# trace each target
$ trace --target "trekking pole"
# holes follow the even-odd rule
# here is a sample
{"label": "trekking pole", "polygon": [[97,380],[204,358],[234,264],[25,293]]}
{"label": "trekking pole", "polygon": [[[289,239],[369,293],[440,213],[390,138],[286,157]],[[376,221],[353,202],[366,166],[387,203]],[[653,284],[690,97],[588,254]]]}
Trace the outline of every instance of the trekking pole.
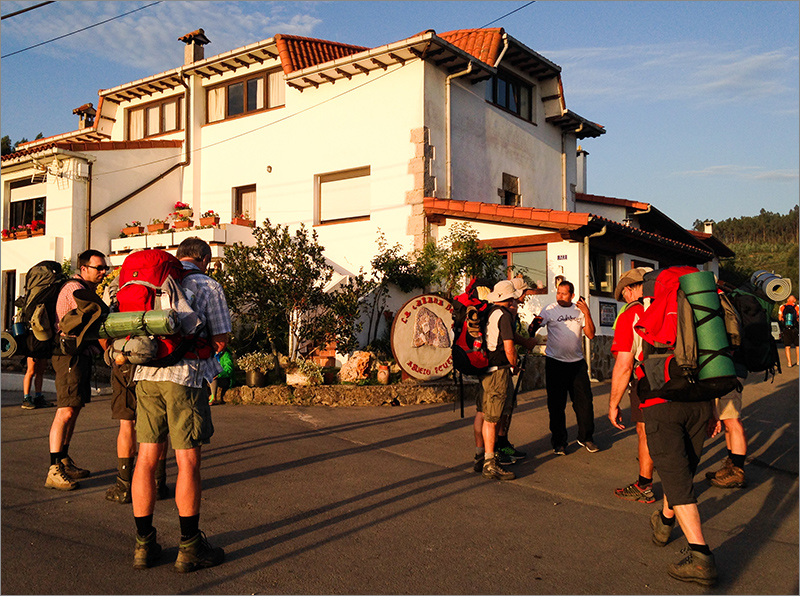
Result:
{"label": "trekking pole", "polygon": [[517,396],[520,389],[525,370],[527,358],[529,354],[529,351],[526,351],[522,358],[522,360],[520,364],[520,368],[512,399],[512,403]]}
{"label": "trekking pole", "polygon": [[463,378],[463,374],[459,372],[459,382],[460,404],[460,408],[461,418],[464,418],[464,397]]}

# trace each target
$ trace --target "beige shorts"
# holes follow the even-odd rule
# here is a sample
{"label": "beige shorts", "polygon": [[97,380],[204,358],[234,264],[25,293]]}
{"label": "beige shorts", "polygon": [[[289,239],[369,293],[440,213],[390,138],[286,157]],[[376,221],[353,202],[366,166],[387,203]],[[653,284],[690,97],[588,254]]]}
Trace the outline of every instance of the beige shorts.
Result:
{"label": "beige shorts", "polygon": [[733,419],[738,419],[741,417],[742,405],[742,393],[734,389],[733,391],[722,397],[715,399],[717,416],[720,420]]}
{"label": "beige shorts", "polygon": [[481,378],[481,390],[476,401],[476,408],[478,412],[482,412],[486,421],[492,423],[497,423],[502,415],[510,415],[513,408],[512,398],[513,392],[511,368],[504,368],[493,372]]}
{"label": "beige shorts", "polygon": [[136,433],[138,443],[161,443],[169,436],[172,448],[176,450],[185,449],[192,449],[208,442],[214,432],[208,400],[208,387],[193,388],[166,381],[142,381],[137,382],[136,391]]}

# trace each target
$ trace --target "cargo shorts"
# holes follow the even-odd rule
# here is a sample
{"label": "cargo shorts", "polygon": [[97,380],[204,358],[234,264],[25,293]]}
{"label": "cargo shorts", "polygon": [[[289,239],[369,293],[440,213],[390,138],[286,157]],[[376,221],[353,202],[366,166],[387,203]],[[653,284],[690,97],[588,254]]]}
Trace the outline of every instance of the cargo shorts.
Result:
{"label": "cargo shorts", "polygon": [[79,354],[75,355],[53,355],[52,364],[55,374],[55,381],[57,398],[56,405],[60,408],[64,407],[81,408],[91,401],[91,381],[93,362],[92,356],[87,354]]}
{"label": "cargo shorts", "polygon": [[136,387],[137,406],[136,411],[136,434],[138,443],[161,443],[169,436],[171,445],[174,450],[183,449],[192,449],[208,443],[214,431],[208,399],[208,387],[197,388],[189,387],[166,381],[155,381],[139,380]]}
{"label": "cargo shorts", "polygon": [[510,415],[513,407],[512,398],[513,390],[511,368],[503,368],[481,377],[481,389],[476,400],[476,411],[484,413],[484,420],[490,423],[497,423],[502,415]]}

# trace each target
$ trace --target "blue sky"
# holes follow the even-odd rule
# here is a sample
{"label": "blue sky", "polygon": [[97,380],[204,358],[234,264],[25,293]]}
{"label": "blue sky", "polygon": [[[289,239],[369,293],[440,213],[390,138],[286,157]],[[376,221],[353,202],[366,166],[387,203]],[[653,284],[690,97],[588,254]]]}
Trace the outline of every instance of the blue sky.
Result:
{"label": "blue sky", "polygon": [[[182,65],[184,46],[176,38],[201,27],[212,42],[206,49],[206,57],[284,33],[295,34],[372,47],[403,39],[430,28],[439,32],[484,26],[503,27],[508,33],[561,67],[567,108],[606,127],[607,134],[581,143],[589,153],[588,192],[650,203],[687,228],[697,219],[722,219],[757,214],[761,209],[786,214],[798,201],[799,124],[798,119],[800,2],[479,2],[252,2],[178,1],[162,2],[88,30],[11,56],[6,55],[152,3],[113,1],[107,2],[57,2],[1,21],[2,62],[0,72],[0,133],[14,141],[42,132],[46,137],[77,129],[78,119],[71,110],[87,101],[97,105],[97,91]],[[40,2],[2,2],[3,16]]]}

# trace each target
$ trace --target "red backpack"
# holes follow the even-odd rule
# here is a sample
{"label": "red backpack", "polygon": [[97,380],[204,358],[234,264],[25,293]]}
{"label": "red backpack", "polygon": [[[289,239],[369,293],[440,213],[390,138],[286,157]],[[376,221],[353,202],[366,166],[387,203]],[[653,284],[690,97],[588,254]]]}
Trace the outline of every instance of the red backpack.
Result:
{"label": "red backpack", "polygon": [[[182,290],[181,283],[186,276],[194,274],[203,275],[199,272],[186,271],[176,257],[161,249],[147,249],[129,254],[122,265],[119,277],[119,289],[116,295],[120,312],[136,312],[173,309],[186,311],[190,306],[190,301]],[[183,331],[172,335],[153,337],[158,346],[155,357],[143,364],[155,367],[172,366],[184,358],[195,359],[206,359],[212,356],[211,344],[206,337],[200,337],[199,318],[195,313],[190,319],[196,322],[188,326],[182,325]],[[192,333],[186,333],[186,329],[192,329]]]}
{"label": "red backpack", "polygon": [[486,324],[492,305],[479,298],[477,289],[479,285],[489,286],[489,282],[473,278],[463,293],[452,299],[454,324],[453,323],[454,338],[452,349],[453,366],[456,370],[466,375],[478,376],[484,374],[489,366],[486,348]]}

